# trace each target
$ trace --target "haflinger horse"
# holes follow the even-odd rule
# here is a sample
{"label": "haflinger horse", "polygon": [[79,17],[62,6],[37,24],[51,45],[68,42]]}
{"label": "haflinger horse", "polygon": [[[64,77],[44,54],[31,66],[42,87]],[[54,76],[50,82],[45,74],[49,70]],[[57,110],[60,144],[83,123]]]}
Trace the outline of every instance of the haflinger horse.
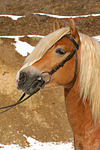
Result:
{"label": "haflinger horse", "polygon": [[41,89],[60,86],[64,86],[65,100],[66,108],[69,121],[74,134],[74,144],[75,150],[100,150],[100,43],[93,38],[86,35],[78,32],[75,24],[73,18],[70,21],[70,27],[60,28],[59,25],[57,30],[41,39],[31,54],[27,57],[23,66],[18,72],[16,76],[15,83],[16,87],[20,90],[29,95],[35,93]]}

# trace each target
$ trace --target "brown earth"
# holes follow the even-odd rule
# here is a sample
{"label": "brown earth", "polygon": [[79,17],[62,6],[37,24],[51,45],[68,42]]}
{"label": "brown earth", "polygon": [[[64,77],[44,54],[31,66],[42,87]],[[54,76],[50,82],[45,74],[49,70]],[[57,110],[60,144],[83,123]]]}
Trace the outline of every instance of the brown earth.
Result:
{"label": "brown earth", "polygon": [[[22,146],[24,146],[28,144],[23,134],[30,136],[40,141],[70,141],[70,139],[73,135],[67,119],[66,109],[65,108],[63,88],[57,88],[55,89],[45,90],[39,92],[27,101],[7,112],[1,115],[0,116],[0,143],[4,144],[17,143]],[[15,21],[9,18],[0,17],[0,35],[26,35],[25,38],[21,38],[22,41],[26,41],[32,45],[36,45],[39,40],[38,38],[30,38],[26,36],[29,34],[36,34],[45,35],[53,31],[53,25],[54,19],[46,16],[33,15],[34,12],[42,12],[54,14],[65,15],[76,15],[87,14],[100,13],[100,0],[83,0],[85,1],[77,0],[61,0],[63,1],[57,0],[36,0],[38,1],[32,0],[6,0],[4,1],[0,0],[0,14],[7,14],[22,15],[26,16]],[[15,47],[10,43],[14,42],[14,39],[1,39],[0,42],[0,106],[8,105],[14,103],[18,100],[22,93],[16,89],[14,85],[14,81],[16,73],[22,65],[25,58],[24,58],[15,51]],[[100,35],[100,17],[90,17],[86,18],[79,18],[75,19],[75,21],[79,31],[92,36]],[[61,26],[69,25],[69,19],[60,19]]]}
{"label": "brown earth", "polygon": [[[47,142],[48,141],[70,141],[71,136],[72,138],[72,133],[68,122],[65,107],[63,90],[62,88],[58,88],[56,89],[44,90],[40,92],[39,92],[31,98],[26,102],[20,105],[5,113],[0,115],[0,143],[7,144],[13,143],[14,141],[21,146],[24,146],[28,143],[23,135],[24,133],[26,136],[30,136],[38,140]],[[7,39],[2,39],[4,40],[0,40],[0,93],[0,106],[3,106],[15,103],[18,100],[22,93],[15,88],[14,81],[16,73],[21,66],[23,62],[23,57],[18,54],[14,49],[16,48],[9,43],[9,41],[7,44]]]}

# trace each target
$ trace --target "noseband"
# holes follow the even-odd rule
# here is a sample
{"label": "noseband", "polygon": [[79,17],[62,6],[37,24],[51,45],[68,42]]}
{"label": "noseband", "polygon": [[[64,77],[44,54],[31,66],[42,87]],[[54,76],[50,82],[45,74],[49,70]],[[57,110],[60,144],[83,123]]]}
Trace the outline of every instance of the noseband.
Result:
{"label": "noseband", "polygon": [[[41,72],[40,76],[42,77],[39,77],[39,81],[41,81],[41,87],[35,91],[33,92],[35,93],[33,93],[25,98],[24,98],[26,94],[24,92],[23,94],[19,100],[15,103],[14,104],[3,107],[0,108],[2,110],[4,110],[0,112],[0,114],[1,114],[9,110],[15,106],[20,104],[21,103],[25,101],[34,94],[38,92],[44,84],[48,84],[46,83],[50,82],[52,74],[54,74],[59,68],[63,67],[65,63],[71,59],[74,55],[76,53],[75,68],[74,76],[73,79],[66,85],[69,85],[75,81],[77,73],[78,60],[77,57],[77,51],[79,48],[80,41],[78,41],[78,43],[70,36],[68,34],[62,37],[67,37],[71,42],[72,40],[72,42],[75,46],[75,47],[71,53],[60,63],[55,67],[49,71],[46,70]],[[49,78],[46,82],[43,78],[43,74],[48,74],[49,76]]]}
{"label": "noseband", "polygon": [[51,70],[49,71],[46,70],[41,72],[41,76],[42,78],[43,74],[49,74],[49,79],[46,81],[44,82],[47,83],[51,80],[52,73],[53,75],[59,68],[63,67],[65,63],[71,59],[74,55],[76,53],[75,67],[74,77],[73,78],[67,85],[69,85],[74,82],[77,74],[77,70],[78,62],[77,55],[77,51],[79,48],[80,41],[77,43],[72,37],[67,34],[68,35],[63,36],[66,37],[71,41],[72,41],[72,42],[75,46],[75,48],[73,50],[64,60]]}

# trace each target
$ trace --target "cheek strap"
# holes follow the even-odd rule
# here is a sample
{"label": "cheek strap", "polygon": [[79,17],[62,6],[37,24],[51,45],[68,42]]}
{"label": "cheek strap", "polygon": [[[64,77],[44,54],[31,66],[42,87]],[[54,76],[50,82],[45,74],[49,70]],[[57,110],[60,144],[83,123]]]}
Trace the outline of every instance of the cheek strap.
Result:
{"label": "cheek strap", "polygon": [[71,59],[74,55],[75,53],[76,55],[75,66],[75,70],[73,79],[66,85],[68,85],[74,82],[76,78],[77,72],[78,61],[77,56],[77,51],[79,48],[80,41],[77,43],[71,36],[67,35],[63,36],[66,37],[72,41],[72,42],[75,46],[75,47],[71,53],[60,63],[55,67],[49,71],[46,70],[41,72],[41,79],[44,73],[48,73],[50,77],[49,80],[45,81],[45,83],[48,83],[51,79],[51,75],[55,73],[59,68],[64,66],[65,63]]}

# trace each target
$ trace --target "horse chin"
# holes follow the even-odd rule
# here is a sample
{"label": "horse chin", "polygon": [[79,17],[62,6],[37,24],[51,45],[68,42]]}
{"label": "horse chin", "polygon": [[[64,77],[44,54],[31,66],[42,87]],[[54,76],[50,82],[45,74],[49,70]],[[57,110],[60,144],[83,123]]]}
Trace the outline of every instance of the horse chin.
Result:
{"label": "horse chin", "polygon": [[32,95],[36,93],[42,88],[43,88],[45,82],[43,81],[36,81],[31,84],[31,85],[24,89],[21,89],[25,94]]}

